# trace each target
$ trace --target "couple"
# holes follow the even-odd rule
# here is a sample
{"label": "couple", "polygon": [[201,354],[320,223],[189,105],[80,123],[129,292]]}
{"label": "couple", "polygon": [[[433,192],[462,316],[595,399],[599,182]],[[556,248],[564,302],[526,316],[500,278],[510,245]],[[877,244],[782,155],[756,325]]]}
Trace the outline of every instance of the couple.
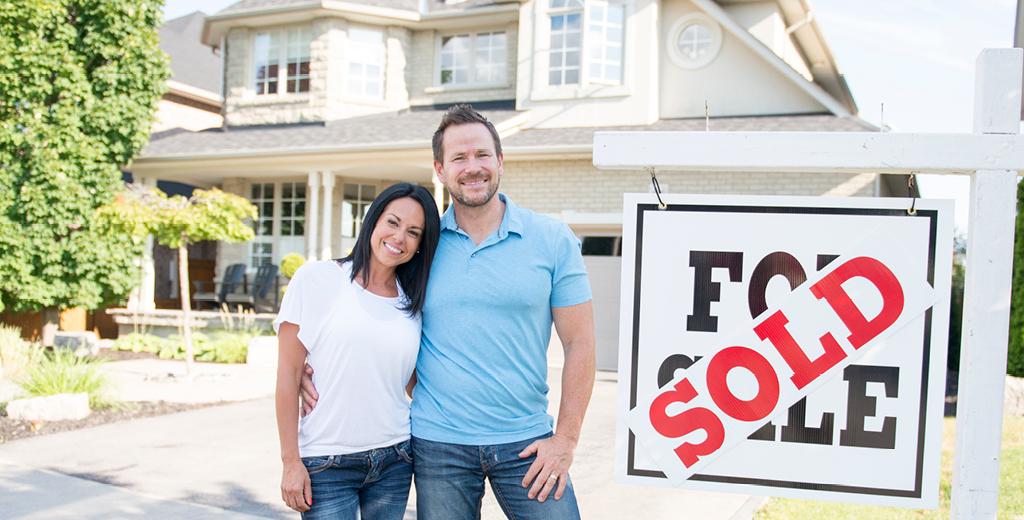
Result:
{"label": "couple", "polygon": [[[411,478],[415,474],[418,518],[432,520],[479,519],[486,478],[508,518],[565,519],[580,518],[568,472],[594,382],[594,338],[590,288],[577,239],[565,225],[517,207],[497,190],[504,169],[500,141],[493,124],[466,104],[448,109],[433,137],[434,172],[452,195],[453,205],[441,218],[427,189],[403,182],[384,190],[371,205],[352,253],[342,260],[313,262],[301,267],[289,285],[277,320],[280,352],[276,404],[283,465],[282,499],[305,518],[326,518],[401,519],[405,511]],[[553,323],[565,354],[557,425],[547,413],[547,348]],[[300,419],[296,403],[301,391],[309,413]],[[314,376],[303,369],[307,359]]]}

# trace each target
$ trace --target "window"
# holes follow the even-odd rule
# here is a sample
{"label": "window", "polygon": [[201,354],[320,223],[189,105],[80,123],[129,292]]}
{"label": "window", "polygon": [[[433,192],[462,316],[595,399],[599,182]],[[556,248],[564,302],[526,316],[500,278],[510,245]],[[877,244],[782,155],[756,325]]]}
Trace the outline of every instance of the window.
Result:
{"label": "window", "polygon": [[310,52],[311,34],[308,28],[293,28],[289,29],[263,32],[255,34],[253,47],[254,63],[254,89],[257,95],[277,94],[281,91],[280,84],[285,84],[284,93],[308,92],[310,88]]}
{"label": "window", "polygon": [[306,193],[307,187],[305,182],[283,182],[281,183],[253,183],[250,189],[250,201],[258,208],[258,217],[253,223],[255,236],[249,247],[249,268],[267,264],[277,263],[288,253],[303,253],[305,242]]}
{"label": "window", "polygon": [[550,0],[548,16],[550,24],[548,70],[548,84],[553,86],[564,85],[580,85],[584,80],[582,71],[586,70],[586,81],[591,82],[618,84],[622,82],[625,9],[623,4],[600,1],[584,2],[580,0]]}
{"label": "window", "polygon": [[676,22],[668,34],[667,49],[670,57],[675,64],[686,69],[696,69],[706,66],[714,60],[722,46],[722,34],[721,27],[708,17],[700,13],[693,13],[683,17]]}
{"label": "window", "polygon": [[252,184],[250,201],[257,207],[258,213],[257,219],[253,223],[255,236],[250,245],[250,257],[249,265],[253,267],[272,263],[273,243],[274,197],[274,183],[269,183]]}
{"label": "window", "polygon": [[622,75],[624,12],[624,6],[615,4],[598,4],[591,5],[587,25],[587,40],[589,69],[588,73],[590,81],[613,83],[621,83]]}
{"label": "window", "polygon": [[376,195],[376,186],[360,184],[344,184],[343,190],[341,234],[344,238],[357,238],[364,217],[368,211],[371,203]]}
{"label": "window", "polygon": [[444,85],[503,84],[507,81],[507,40],[505,32],[486,32],[484,33],[450,35],[441,37],[439,84]]}
{"label": "window", "polygon": [[584,236],[581,241],[582,256],[621,256],[621,236]]}
{"label": "window", "polygon": [[382,31],[371,29],[351,27],[348,32],[348,44],[346,52],[348,59],[347,75],[348,79],[347,86],[348,93],[356,97],[374,99],[382,99],[384,95],[384,76],[386,53]]}
{"label": "window", "polygon": [[280,234],[283,236],[304,236],[306,188],[306,184],[301,182],[288,182],[282,184],[281,209],[281,223]]}

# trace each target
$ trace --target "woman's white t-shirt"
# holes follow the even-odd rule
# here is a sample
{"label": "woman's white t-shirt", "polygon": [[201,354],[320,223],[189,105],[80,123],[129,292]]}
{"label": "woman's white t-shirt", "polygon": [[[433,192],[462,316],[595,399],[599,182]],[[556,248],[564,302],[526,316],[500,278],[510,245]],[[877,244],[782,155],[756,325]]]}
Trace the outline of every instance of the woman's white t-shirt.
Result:
{"label": "woman's white t-shirt", "polygon": [[276,332],[283,321],[299,325],[298,337],[308,352],[307,361],[314,371],[313,382],[319,394],[316,406],[309,415],[300,419],[298,440],[300,456],[304,457],[348,454],[396,444],[410,438],[409,414],[410,401],[403,391],[413,372],[420,342],[421,320],[400,309],[406,297],[399,286],[399,297],[391,298],[375,295],[350,279],[351,263],[338,264],[334,261],[317,261],[304,264],[296,273],[287,287],[274,327]]}

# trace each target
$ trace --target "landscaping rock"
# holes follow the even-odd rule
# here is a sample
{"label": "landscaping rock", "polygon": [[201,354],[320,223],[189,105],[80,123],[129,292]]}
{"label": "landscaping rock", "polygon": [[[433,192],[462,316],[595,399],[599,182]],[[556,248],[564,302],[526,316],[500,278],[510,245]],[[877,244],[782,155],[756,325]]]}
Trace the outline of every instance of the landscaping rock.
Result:
{"label": "landscaping rock", "polygon": [[1005,381],[1004,398],[1004,415],[1020,416],[1024,416],[1024,378],[1020,378],[1011,376],[1007,376]]}
{"label": "landscaping rock", "polygon": [[6,410],[7,416],[12,419],[36,421],[78,420],[87,417],[90,413],[88,394],[84,393],[62,394],[50,396],[13,400],[7,403]]}
{"label": "landscaping rock", "polygon": [[246,363],[250,365],[263,366],[276,366],[278,359],[278,341],[276,336],[257,336],[249,341],[247,354]]}
{"label": "landscaping rock", "polygon": [[62,348],[71,350],[78,356],[91,355],[95,356],[99,351],[99,340],[95,333],[88,331],[84,332],[57,332],[54,338],[54,349]]}

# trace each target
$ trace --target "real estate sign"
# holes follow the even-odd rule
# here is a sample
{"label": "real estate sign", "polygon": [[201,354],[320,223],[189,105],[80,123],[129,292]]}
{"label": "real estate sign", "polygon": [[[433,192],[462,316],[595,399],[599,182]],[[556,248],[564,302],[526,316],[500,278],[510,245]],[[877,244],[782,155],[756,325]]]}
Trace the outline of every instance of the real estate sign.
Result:
{"label": "real estate sign", "polygon": [[917,200],[911,213],[907,199],[799,197],[664,196],[667,207],[660,210],[654,195],[644,194],[625,198],[619,377],[620,392],[617,474],[623,482],[754,494],[823,499],[925,508],[937,506],[951,272],[952,202]]}

